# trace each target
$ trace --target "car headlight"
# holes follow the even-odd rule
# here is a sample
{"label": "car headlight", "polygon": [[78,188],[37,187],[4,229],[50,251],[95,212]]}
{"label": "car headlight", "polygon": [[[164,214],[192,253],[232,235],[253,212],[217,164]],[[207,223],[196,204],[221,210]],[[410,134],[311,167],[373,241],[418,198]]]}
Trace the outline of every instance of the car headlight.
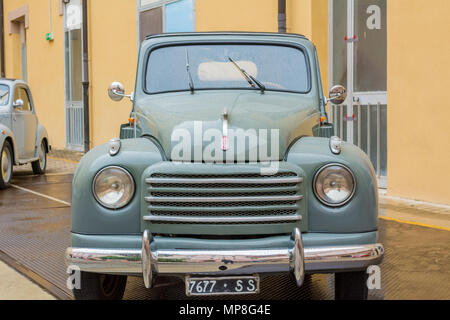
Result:
{"label": "car headlight", "polygon": [[125,207],[131,200],[134,194],[135,187],[133,178],[129,172],[122,168],[118,167],[108,167],[98,172],[93,181],[93,193],[96,200],[103,206],[109,209],[119,209]]}
{"label": "car headlight", "polygon": [[340,164],[330,164],[321,168],[316,174],[313,187],[316,197],[323,203],[329,206],[335,207],[344,205],[353,197],[356,188],[356,184],[354,176],[350,169]]}

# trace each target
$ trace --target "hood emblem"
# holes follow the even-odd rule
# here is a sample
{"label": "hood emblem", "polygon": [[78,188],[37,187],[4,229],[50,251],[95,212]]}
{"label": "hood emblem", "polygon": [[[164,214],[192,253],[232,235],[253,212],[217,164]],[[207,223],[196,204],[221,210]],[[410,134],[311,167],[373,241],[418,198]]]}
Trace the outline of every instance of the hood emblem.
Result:
{"label": "hood emblem", "polygon": [[222,118],[223,123],[222,134],[222,140],[221,147],[223,151],[228,151],[229,147],[228,128],[229,115],[227,110],[224,110],[223,115],[222,113],[223,120]]}

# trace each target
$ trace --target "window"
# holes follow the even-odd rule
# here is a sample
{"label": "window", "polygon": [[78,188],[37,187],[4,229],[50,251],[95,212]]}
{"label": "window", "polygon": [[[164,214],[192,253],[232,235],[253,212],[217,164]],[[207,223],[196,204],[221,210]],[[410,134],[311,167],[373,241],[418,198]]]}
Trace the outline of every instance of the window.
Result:
{"label": "window", "polygon": [[24,103],[22,107],[20,108],[16,108],[16,110],[27,111],[31,111],[31,106],[28,93],[26,89],[22,87],[18,87],[17,89],[16,87],[14,101],[16,101],[19,99],[23,100]]}
{"label": "window", "polygon": [[158,7],[153,9],[152,9],[141,12],[139,17],[140,35],[140,41],[143,42],[148,35],[159,34],[163,32],[162,7]]}
{"label": "window", "polygon": [[209,89],[252,89],[252,87],[230,58],[241,68],[261,82],[267,90],[278,91],[289,91],[301,93],[308,93],[310,83],[308,67],[305,54],[298,48],[274,45],[234,45],[213,45],[193,45],[162,47],[151,52],[148,62],[145,86],[148,93],[155,93],[190,90],[190,76],[196,90]]}
{"label": "window", "polygon": [[149,35],[158,34],[165,32],[190,32],[194,31],[194,0],[140,0],[138,11],[139,27],[139,38],[141,42]]}
{"label": "window", "polygon": [[174,2],[170,3],[165,6],[165,32],[190,32],[194,31],[193,24],[193,5],[192,0],[181,0]]}
{"label": "window", "polygon": [[10,89],[9,91],[9,86],[5,85],[0,85],[0,106],[7,106],[9,102],[9,98],[10,94],[9,95]]}

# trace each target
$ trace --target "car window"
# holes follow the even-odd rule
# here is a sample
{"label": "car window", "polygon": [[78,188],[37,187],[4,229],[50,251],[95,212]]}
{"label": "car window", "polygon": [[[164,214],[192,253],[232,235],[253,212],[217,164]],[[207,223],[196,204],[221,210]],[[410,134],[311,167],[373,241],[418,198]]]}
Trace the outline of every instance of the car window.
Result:
{"label": "car window", "polygon": [[5,106],[7,106],[9,102],[10,91],[9,86],[5,85],[0,85],[0,107]]}
{"label": "car window", "polygon": [[16,87],[14,101],[16,101],[19,99],[23,100],[24,104],[21,108],[16,108],[16,110],[27,111],[31,111],[31,106],[27,90],[26,89],[22,87],[18,87],[17,89]]}
{"label": "car window", "polygon": [[252,85],[243,73],[247,73],[251,77],[253,77],[265,86],[266,90],[281,91],[287,91],[305,93],[309,91],[310,83],[310,76],[306,56],[303,51],[296,47],[265,44],[242,44],[222,45],[209,44],[207,45],[182,45],[163,47],[153,50],[149,55],[145,80],[145,91],[150,94],[155,93],[190,90],[191,85],[197,90],[212,89],[252,89]]}

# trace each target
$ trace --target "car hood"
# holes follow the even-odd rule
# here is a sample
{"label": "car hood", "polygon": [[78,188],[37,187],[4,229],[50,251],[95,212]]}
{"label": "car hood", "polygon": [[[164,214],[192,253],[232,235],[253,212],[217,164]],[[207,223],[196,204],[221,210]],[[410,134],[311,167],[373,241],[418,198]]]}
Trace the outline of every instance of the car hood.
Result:
{"label": "car hood", "polygon": [[[254,90],[230,91],[198,91],[193,94],[186,92],[154,95],[150,95],[136,101],[135,106],[139,119],[139,127],[143,135],[152,136],[158,140],[165,152],[168,159],[201,162],[220,161],[224,160],[239,162],[253,161],[282,160],[290,144],[299,137],[306,136],[311,136],[313,127],[317,125],[319,120],[319,101],[307,95],[267,91],[263,94],[259,91]],[[224,119],[224,111],[228,116],[228,151],[223,151]]]}

